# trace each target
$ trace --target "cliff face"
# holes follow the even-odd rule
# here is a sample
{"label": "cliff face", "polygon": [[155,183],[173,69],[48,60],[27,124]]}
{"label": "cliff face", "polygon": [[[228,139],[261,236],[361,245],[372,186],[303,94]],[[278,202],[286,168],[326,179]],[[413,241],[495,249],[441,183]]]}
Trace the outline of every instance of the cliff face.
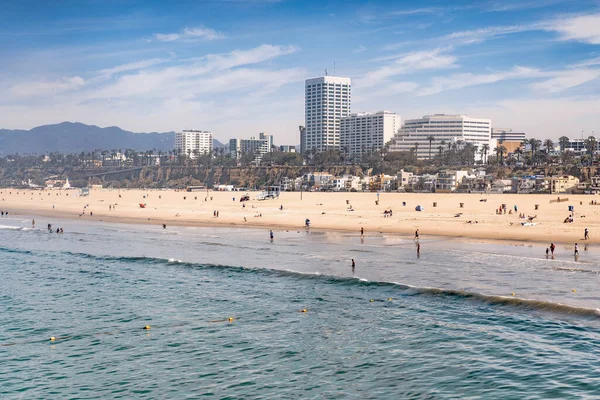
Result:
{"label": "cliff face", "polygon": [[[145,167],[129,171],[88,174],[95,175],[91,179],[95,183],[120,187],[181,187],[189,185],[206,185],[210,187],[222,184],[232,184],[237,186],[253,188],[265,185],[278,184],[286,177],[293,179],[302,175],[315,172],[315,168],[309,167],[220,167],[206,168],[184,167]],[[324,171],[336,176],[346,174],[363,175],[361,167],[351,166],[330,167]],[[85,179],[85,174],[80,177],[75,175],[72,179]]]}

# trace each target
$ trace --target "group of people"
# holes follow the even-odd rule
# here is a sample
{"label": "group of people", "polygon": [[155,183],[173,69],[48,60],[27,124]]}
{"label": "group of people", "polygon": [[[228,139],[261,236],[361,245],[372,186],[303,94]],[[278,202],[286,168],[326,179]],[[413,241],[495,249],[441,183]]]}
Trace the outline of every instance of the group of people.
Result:
{"label": "group of people", "polygon": [[391,217],[393,216],[392,209],[386,210],[388,209],[384,210],[383,214],[384,218]]}
{"label": "group of people", "polygon": [[[47,227],[49,233],[54,233],[54,231],[51,224],[48,224]],[[64,233],[63,228],[57,228],[56,231],[57,234],[62,234]],[[32,222],[33,226],[35,224],[35,220],[33,220]]]}
{"label": "group of people", "polygon": [[8,216],[8,211],[0,211],[0,216]]}

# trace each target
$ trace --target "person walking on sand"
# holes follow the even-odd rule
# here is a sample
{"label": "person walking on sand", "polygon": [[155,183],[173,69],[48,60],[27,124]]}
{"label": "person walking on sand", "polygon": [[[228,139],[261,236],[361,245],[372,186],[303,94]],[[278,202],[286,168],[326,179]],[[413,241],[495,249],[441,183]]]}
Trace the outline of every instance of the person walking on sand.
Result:
{"label": "person walking on sand", "polygon": [[589,233],[588,228],[585,228],[584,233],[584,240],[588,240],[589,238]]}
{"label": "person walking on sand", "polygon": [[551,255],[554,256],[555,247],[554,243],[551,243],[550,247]]}
{"label": "person walking on sand", "polygon": [[579,244],[575,243],[574,250],[574,255],[575,257],[579,256],[579,250],[578,245]]}

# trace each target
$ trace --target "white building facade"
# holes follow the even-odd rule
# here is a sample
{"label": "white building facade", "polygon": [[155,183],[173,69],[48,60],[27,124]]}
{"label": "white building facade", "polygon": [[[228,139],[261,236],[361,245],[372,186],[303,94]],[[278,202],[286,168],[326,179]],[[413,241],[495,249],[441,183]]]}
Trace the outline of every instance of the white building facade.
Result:
{"label": "white building facade", "polygon": [[492,128],[491,137],[493,141],[500,141],[523,142],[526,138],[526,134],[523,132],[513,132],[513,130],[508,128]]}
{"label": "white building facade", "polygon": [[188,130],[184,130],[181,132],[177,132],[175,136],[175,149],[179,151],[183,155],[189,156],[190,158],[194,158],[198,155],[203,154],[210,154],[213,150],[213,134],[209,131]]}
{"label": "white building facade", "polygon": [[401,119],[400,115],[387,111],[381,111],[374,114],[360,113],[341,118],[340,123],[340,148],[344,153],[352,155],[360,155],[379,150],[389,141],[401,127]]}
{"label": "white building facade", "polygon": [[[455,115],[435,114],[425,116],[419,119],[406,120],[403,126],[392,140],[390,151],[416,151],[417,158],[421,160],[432,158],[438,153],[438,148],[442,145],[446,147],[450,143],[471,143],[479,150],[486,144],[491,147],[491,119],[474,118],[464,115]],[[475,158],[480,159],[480,151],[475,151]],[[431,156],[430,153],[430,137],[432,137],[431,146]]]}
{"label": "white building facade", "polygon": [[304,151],[315,151],[338,150],[340,146],[340,122],[341,118],[349,116],[351,108],[351,78],[325,76],[320,78],[306,79],[305,84],[305,126],[303,142],[301,146]]}
{"label": "white building facade", "polygon": [[259,164],[265,154],[273,151],[273,136],[264,132],[259,134],[259,138],[252,137],[249,139],[242,139],[240,138],[230,139],[229,148],[231,155],[238,160],[245,154],[254,154],[254,163]]}

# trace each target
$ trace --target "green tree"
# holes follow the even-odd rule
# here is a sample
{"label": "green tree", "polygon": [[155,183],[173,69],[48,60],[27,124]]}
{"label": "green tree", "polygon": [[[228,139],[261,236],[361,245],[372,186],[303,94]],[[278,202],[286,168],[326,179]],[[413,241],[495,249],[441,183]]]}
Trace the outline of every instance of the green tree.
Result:
{"label": "green tree", "polygon": [[569,137],[563,136],[559,138],[559,143],[561,152],[563,152],[568,148],[570,141]]}

